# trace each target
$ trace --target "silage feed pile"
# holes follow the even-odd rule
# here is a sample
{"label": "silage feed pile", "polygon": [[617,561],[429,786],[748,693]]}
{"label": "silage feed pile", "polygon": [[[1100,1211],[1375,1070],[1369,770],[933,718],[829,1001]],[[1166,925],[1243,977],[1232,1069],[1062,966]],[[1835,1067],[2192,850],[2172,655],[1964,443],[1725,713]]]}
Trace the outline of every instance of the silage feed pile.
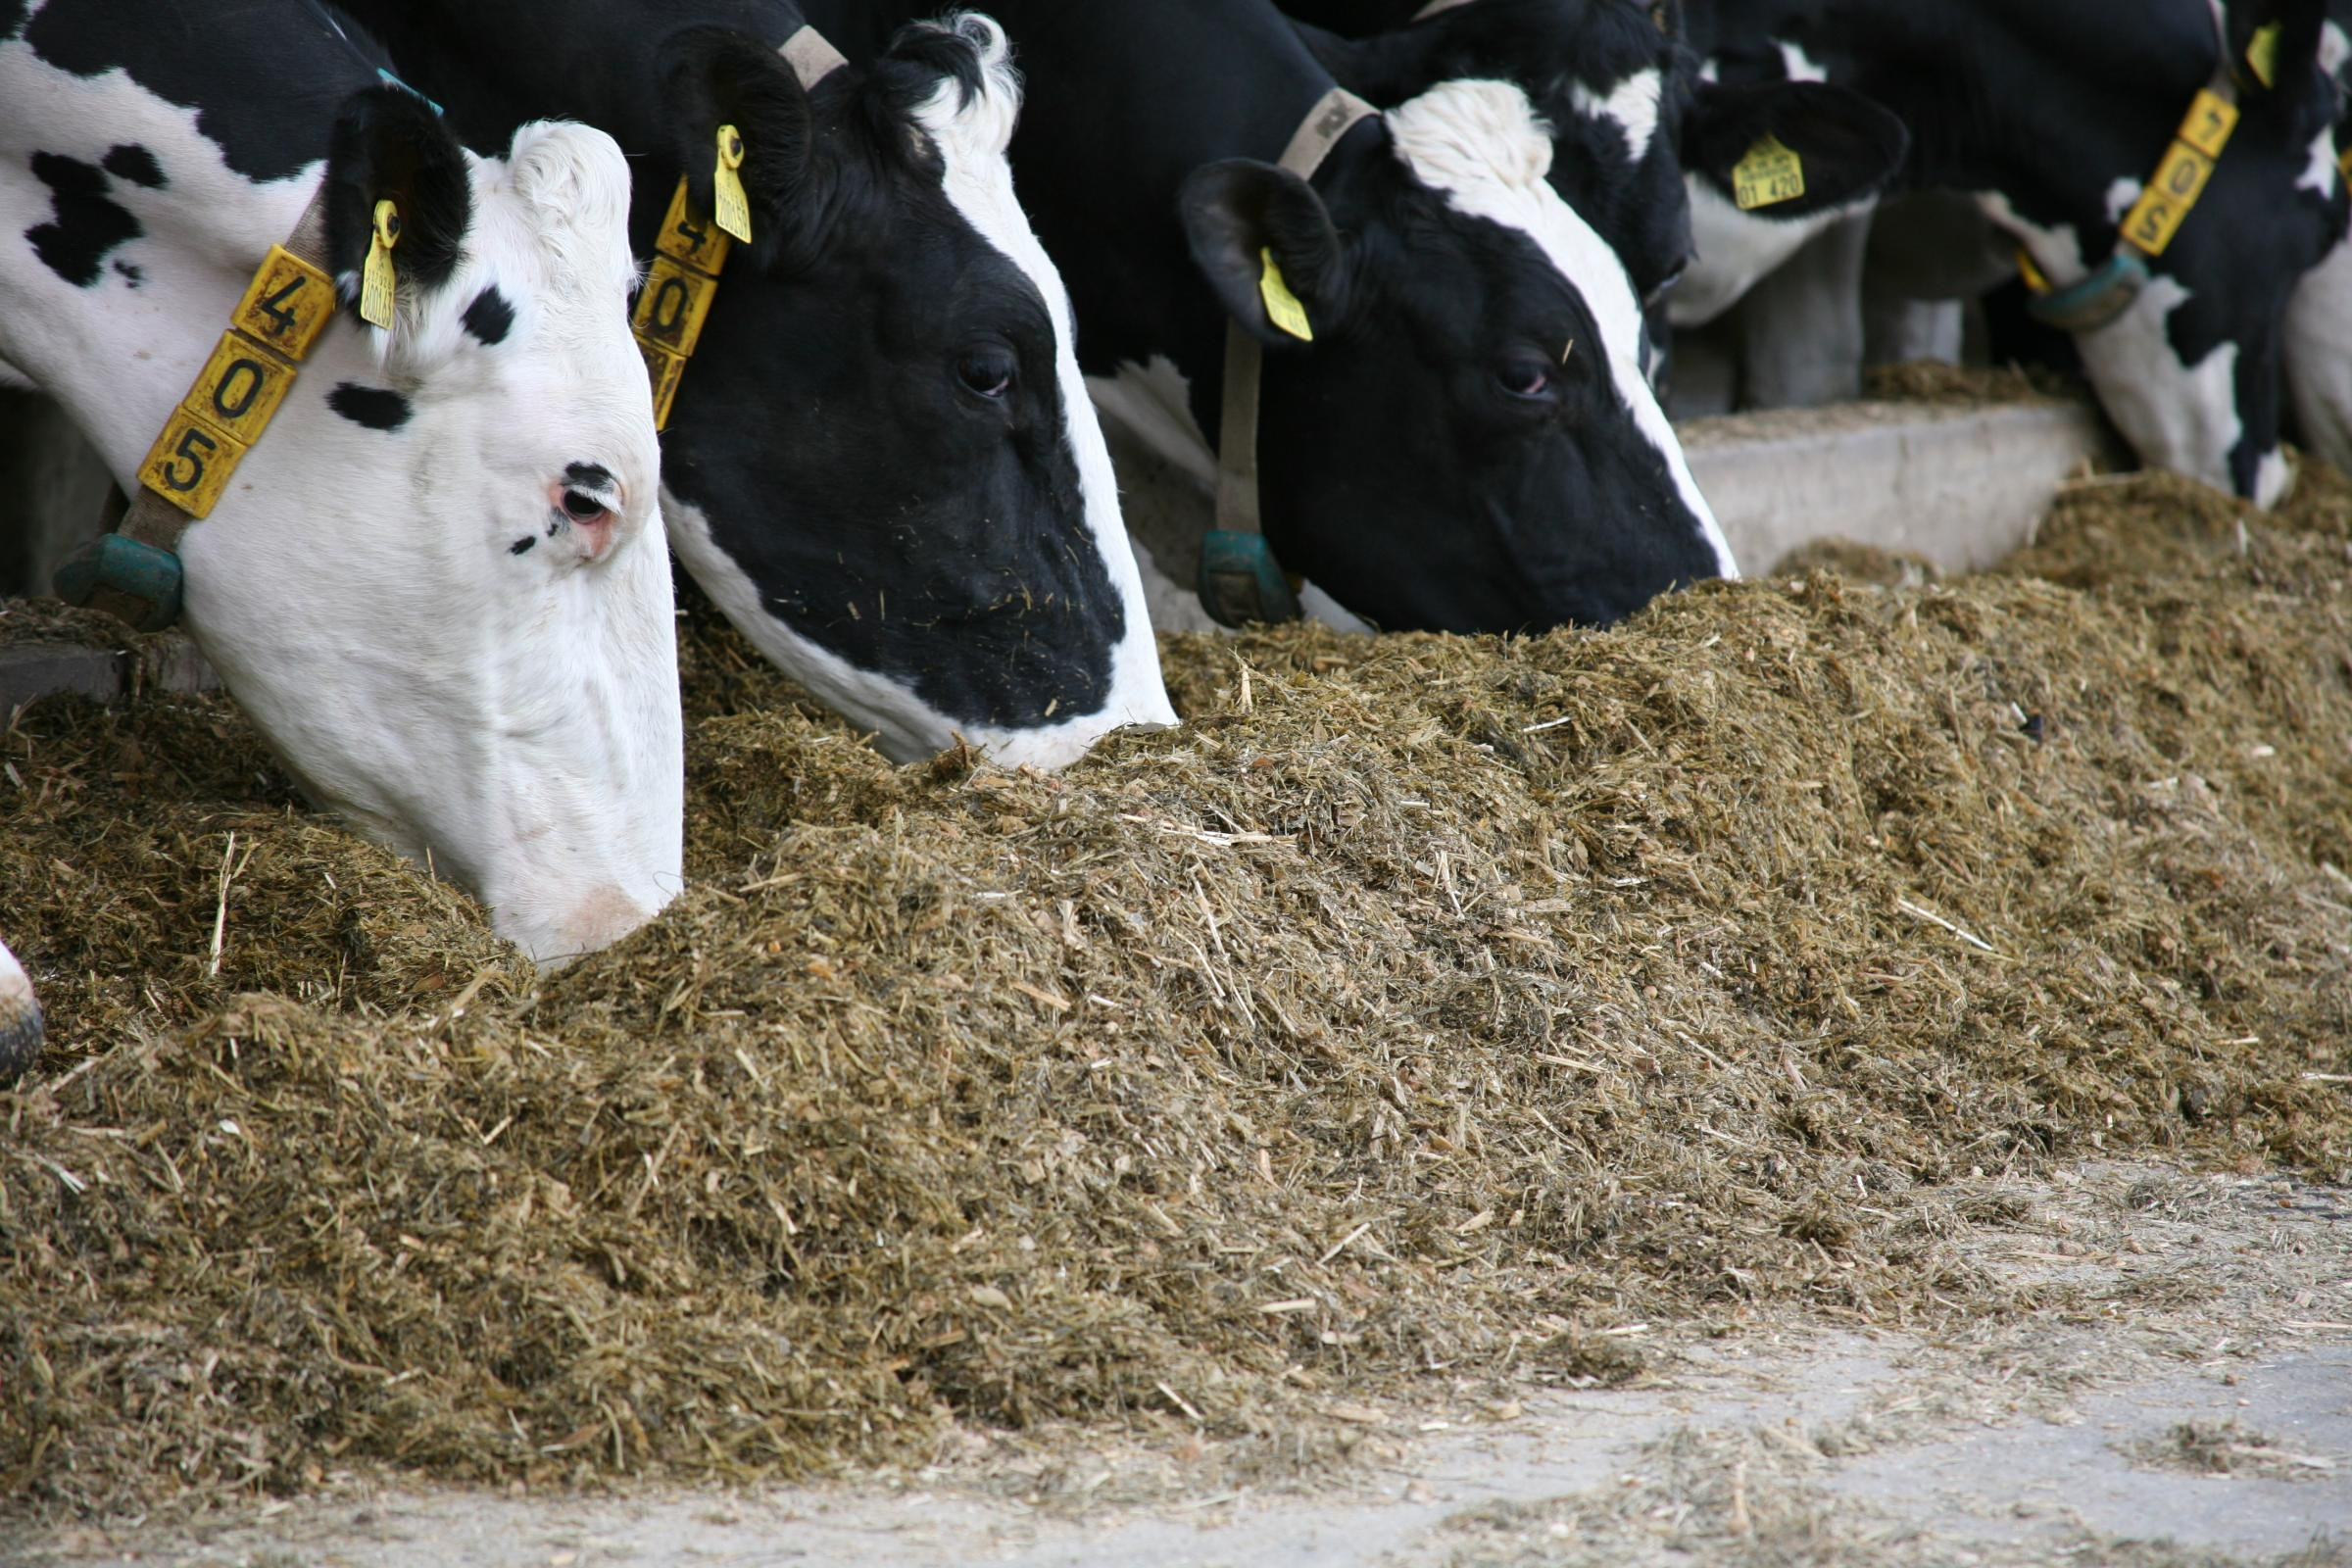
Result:
{"label": "silage feed pile", "polygon": [[1632,1323],[1733,1330],[1752,1312],[1914,1325],[2056,1304],[1993,1282],[1952,1249],[1951,1180],[2129,1153],[2341,1179],[2352,1169],[2352,662],[2345,488],[2317,474],[2280,520],[2163,479],[2080,488],[2011,573],[1893,590],[1826,572],[1702,588],[1611,632],[1502,642],[1286,631],[1166,645],[1186,729],[1118,740],[1061,778],[1009,775],[956,758],[899,769],[790,700],[738,644],[699,623],[689,639],[692,888],[645,933],[562,974],[539,976],[499,947],[467,901],[302,812],[232,708],[212,701],[36,707],[5,738],[4,929],[47,988],[55,1054],[0,1110],[0,1472],[19,1510],[79,1514],[300,1489],[356,1466],[466,1482],[732,1479],[928,1456],[952,1423],[1027,1429],[1060,1421],[1237,1439],[1353,1429],[1381,1399],[1486,1379],[1613,1379],[1639,1370]]}

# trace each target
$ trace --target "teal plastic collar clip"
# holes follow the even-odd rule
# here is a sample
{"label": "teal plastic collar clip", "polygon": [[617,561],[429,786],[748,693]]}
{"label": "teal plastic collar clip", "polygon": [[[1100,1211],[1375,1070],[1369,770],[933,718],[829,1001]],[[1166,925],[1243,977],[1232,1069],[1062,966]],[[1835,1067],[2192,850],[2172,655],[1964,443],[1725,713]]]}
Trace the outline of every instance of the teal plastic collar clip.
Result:
{"label": "teal plastic collar clip", "polygon": [[60,598],[77,607],[98,609],[117,615],[137,632],[165,630],[180,617],[183,572],[176,554],[111,532],[83,545],[56,569],[54,585]]}
{"label": "teal plastic collar clip", "polygon": [[2110,324],[2130,308],[2151,277],[2144,261],[2136,252],[2119,246],[2107,262],[2077,283],[2031,297],[2027,308],[2032,318],[2043,324],[2076,333],[2094,332]]}
{"label": "teal plastic collar clip", "polygon": [[1230,628],[1256,622],[1279,623],[1300,619],[1300,605],[1262,534],[1221,529],[1208,532],[1203,541],[1198,589],[1204,608],[1217,622]]}

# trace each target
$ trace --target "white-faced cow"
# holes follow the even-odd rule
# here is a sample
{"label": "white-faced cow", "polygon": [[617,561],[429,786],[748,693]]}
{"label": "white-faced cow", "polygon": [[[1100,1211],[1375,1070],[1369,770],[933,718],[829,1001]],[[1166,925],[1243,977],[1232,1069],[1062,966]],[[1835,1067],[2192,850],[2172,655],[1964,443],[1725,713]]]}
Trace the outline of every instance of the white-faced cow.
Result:
{"label": "white-faced cow", "polygon": [[2342,234],[2347,205],[2334,155],[2335,87],[2322,61],[2322,0],[2149,0],[2124,16],[2096,0],[1721,0],[1711,57],[1726,81],[1774,79],[1811,70],[1901,110],[1914,138],[1903,185],[1967,192],[2020,245],[2041,294],[2034,314],[2070,331],[2104,407],[2146,463],[2192,475],[2269,506],[2285,490],[2291,471],[2279,449],[2282,324],[2291,292]]}
{"label": "white-faced cow", "polygon": [[1671,587],[1736,569],[1641,368],[1641,307],[1616,257],[1545,181],[1552,145],[1520,88],[1497,82],[1448,83],[1341,132],[1310,180],[1274,163],[1337,87],[1287,21],[1261,0],[1124,0],[1114,8],[1020,0],[998,8],[1021,41],[1032,96],[1014,157],[1030,210],[1076,295],[1088,370],[1105,376],[1170,365],[1189,384],[1178,439],[1205,449],[1200,431],[1219,429],[1229,320],[1264,347],[1255,455],[1265,539],[1282,564],[1380,627],[1490,631],[1616,621]]}
{"label": "white-faced cow", "polygon": [[[1725,85],[1705,78],[1683,38],[1682,0],[1281,0],[1287,14],[1307,24],[1309,45],[1346,84],[1382,104],[1398,103],[1446,79],[1486,77],[1515,82],[1526,90],[1555,136],[1551,184],[1623,259],[1663,350],[1667,323],[1695,324],[1719,312],[1721,295],[1742,288],[1841,214],[1863,208],[1900,166],[1908,142],[1898,118],[1856,94],[1808,80]],[[1738,168],[1766,134],[1802,156],[1810,176],[1804,191],[1769,207],[1742,210],[1736,201]]]}
{"label": "white-faced cow", "polygon": [[1013,197],[1005,151],[1021,101],[1003,32],[983,17],[912,26],[855,66],[801,31],[813,18],[783,0],[365,0],[357,8],[470,138],[493,142],[528,116],[566,114],[612,131],[633,158],[639,253],[652,258],[682,172],[697,216],[710,214],[719,128],[739,134],[751,240],[726,256],[663,431],[665,506],[677,554],[717,606],[765,655],[906,761],[965,739],[1007,763],[1066,764],[1114,728],[1174,722],[1100,425],[1083,392],[1066,294]]}
{"label": "white-faced cow", "polygon": [[[285,397],[210,510],[179,541],[185,625],[302,790],[322,808],[478,894],[499,932],[547,962],[602,947],[645,921],[682,886],[683,777],[671,585],[658,504],[659,457],[645,373],[628,332],[627,171],[611,138],[576,124],[524,126],[500,160],[470,157],[419,97],[378,78],[382,65],[301,0],[198,8],[158,0],[0,2],[0,380],[38,387],[66,408],[129,493],[156,444],[172,482],[226,460],[215,435],[157,443],[185,396],[241,428],[266,384]],[[357,296],[387,204],[396,221],[392,326],[368,329],[332,298]],[[223,335],[235,312],[266,340],[287,323],[323,327],[288,384],[278,357]],[[325,269],[243,299],[273,245],[293,244],[300,223]]]}

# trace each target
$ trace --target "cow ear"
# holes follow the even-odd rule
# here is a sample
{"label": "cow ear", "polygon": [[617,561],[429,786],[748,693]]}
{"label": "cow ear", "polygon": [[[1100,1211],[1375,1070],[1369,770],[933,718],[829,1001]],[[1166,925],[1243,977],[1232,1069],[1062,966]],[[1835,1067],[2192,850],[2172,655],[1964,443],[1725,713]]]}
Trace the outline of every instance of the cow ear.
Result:
{"label": "cow ear", "polygon": [[395,202],[401,223],[393,256],[401,282],[430,291],[445,285],[461,261],[472,211],[468,156],[430,103],[403,88],[386,85],[363,90],[345,102],[330,135],[326,183],[326,246],[330,269],[347,298],[355,298],[371,242],[377,203]]}
{"label": "cow ear", "polygon": [[1816,82],[1775,82],[1740,86],[1701,83],[1685,122],[1683,149],[1686,172],[1698,173],[1729,200],[1736,196],[1735,171],[1766,136],[1773,136],[1799,158],[1804,185],[1803,195],[1752,210],[1761,219],[1793,219],[1847,206],[1879,191],[1893,178],[1907,157],[1910,136],[1900,118],[1880,104],[1848,89]]}
{"label": "cow ear", "polygon": [[672,157],[687,177],[694,200],[703,213],[713,212],[718,129],[732,124],[745,144],[740,174],[750,210],[755,254],[762,266],[771,264],[799,227],[812,156],[813,117],[808,94],[782,55],[753,38],[722,26],[697,26],[670,34],[660,50],[656,73],[670,133]]}
{"label": "cow ear", "polygon": [[1279,267],[1282,283],[1303,308],[1310,331],[1337,325],[1349,311],[1345,250],[1323,201],[1303,178],[1274,166],[1248,160],[1232,160],[1201,166],[1186,177],[1179,195],[1180,214],[1193,258],[1229,313],[1246,329],[1272,346],[1295,341],[1270,316],[1266,299],[1267,256]]}

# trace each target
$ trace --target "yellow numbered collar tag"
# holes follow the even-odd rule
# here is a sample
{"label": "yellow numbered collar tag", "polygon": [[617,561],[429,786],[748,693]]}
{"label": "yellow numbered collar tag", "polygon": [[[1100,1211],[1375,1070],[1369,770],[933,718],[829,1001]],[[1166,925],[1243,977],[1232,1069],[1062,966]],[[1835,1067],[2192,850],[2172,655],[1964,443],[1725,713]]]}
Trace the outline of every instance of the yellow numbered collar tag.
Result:
{"label": "yellow numbered collar tag", "polygon": [[752,241],[751,216],[748,198],[739,172],[745,159],[745,144],[736,126],[720,125],[715,136],[717,154],[714,175],[714,214],[717,226],[735,239],[748,244]]}
{"label": "yellow numbered collar tag", "polygon": [[396,275],[392,255],[403,228],[395,202],[381,199],[374,206],[370,248],[365,264],[359,309],[363,320],[387,331],[395,324]]}
{"label": "yellow numbered collar tag", "polygon": [[1768,133],[1755,143],[1732,172],[1736,204],[1742,212],[1802,198],[1806,189],[1801,157],[1773,134]]}
{"label": "yellow numbered collar tag", "polygon": [[1314,336],[1305,308],[1290,288],[1269,248],[1261,248],[1262,269],[1260,283],[1260,293],[1269,318],[1278,329],[1298,340],[1311,343]]}

